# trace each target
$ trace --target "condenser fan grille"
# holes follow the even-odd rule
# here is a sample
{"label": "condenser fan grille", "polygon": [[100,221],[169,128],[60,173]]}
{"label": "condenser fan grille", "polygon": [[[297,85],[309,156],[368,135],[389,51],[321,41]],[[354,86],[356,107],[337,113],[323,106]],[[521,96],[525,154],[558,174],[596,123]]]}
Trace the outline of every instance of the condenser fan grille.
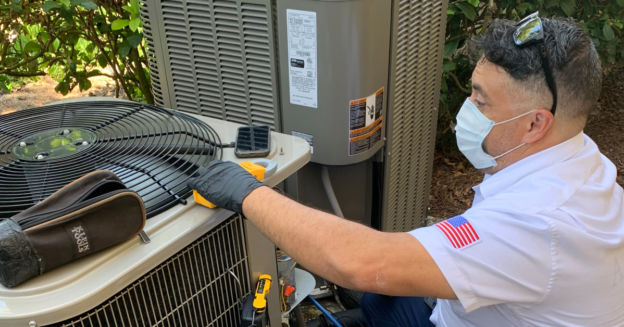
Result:
{"label": "condenser fan grille", "polygon": [[35,108],[0,116],[0,218],[8,218],[37,203],[65,185],[89,172],[99,169],[110,169],[123,181],[126,186],[139,194],[144,201],[148,217],[152,217],[178,203],[183,203],[190,192],[185,182],[199,167],[221,156],[220,140],[216,132],[204,122],[185,114],[153,106],[130,102],[112,101],[90,101],[66,103]]}

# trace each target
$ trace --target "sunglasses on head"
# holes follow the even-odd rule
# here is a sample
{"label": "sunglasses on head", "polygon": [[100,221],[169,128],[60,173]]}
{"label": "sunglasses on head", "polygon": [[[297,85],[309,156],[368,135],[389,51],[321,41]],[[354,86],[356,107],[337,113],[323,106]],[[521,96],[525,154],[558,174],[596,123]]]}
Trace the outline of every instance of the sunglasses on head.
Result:
{"label": "sunglasses on head", "polygon": [[551,108],[551,112],[554,117],[557,103],[557,95],[556,86],[549,63],[544,45],[544,34],[542,22],[537,11],[524,18],[517,24],[513,34],[513,38],[515,45],[521,48],[537,43],[541,44],[540,52],[540,57],[542,68],[543,69],[548,87],[553,97],[553,103]]}

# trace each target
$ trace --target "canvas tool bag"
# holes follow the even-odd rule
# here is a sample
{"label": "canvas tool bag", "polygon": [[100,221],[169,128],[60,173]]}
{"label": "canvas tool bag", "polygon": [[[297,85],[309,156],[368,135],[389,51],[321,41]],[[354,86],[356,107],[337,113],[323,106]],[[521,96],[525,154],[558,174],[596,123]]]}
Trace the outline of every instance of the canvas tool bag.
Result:
{"label": "canvas tool bag", "polygon": [[146,218],[144,205],[138,194],[126,188],[119,178],[109,170],[99,170],[90,173],[63,187],[38,204],[10,218],[0,221],[0,282],[6,287],[12,287],[59,266],[125,241],[142,231]]}

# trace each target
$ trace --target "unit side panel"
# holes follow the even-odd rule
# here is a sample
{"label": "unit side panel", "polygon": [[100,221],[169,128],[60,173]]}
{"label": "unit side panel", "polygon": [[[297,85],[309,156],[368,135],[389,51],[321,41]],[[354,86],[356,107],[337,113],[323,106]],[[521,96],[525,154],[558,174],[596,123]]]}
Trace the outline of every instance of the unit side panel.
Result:
{"label": "unit side panel", "polygon": [[171,92],[161,92],[159,103],[180,110],[244,124],[257,125],[268,125],[277,130],[281,129],[276,75],[272,6],[270,0],[212,0],[162,0],[148,3],[162,16],[160,20],[150,22],[149,26],[159,25],[162,34],[159,38],[150,30],[153,48],[163,52],[162,58],[156,57],[156,64],[150,65],[152,78],[164,75],[167,81],[158,80],[153,88],[163,90],[165,83]]}
{"label": "unit side panel", "polygon": [[382,229],[388,231],[406,231],[424,225],[427,212],[433,157],[441,76],[441,62],[446,20],[447,1],[407,0],[395,1],[393,12],[393,25],[390,82],[388,123]]}

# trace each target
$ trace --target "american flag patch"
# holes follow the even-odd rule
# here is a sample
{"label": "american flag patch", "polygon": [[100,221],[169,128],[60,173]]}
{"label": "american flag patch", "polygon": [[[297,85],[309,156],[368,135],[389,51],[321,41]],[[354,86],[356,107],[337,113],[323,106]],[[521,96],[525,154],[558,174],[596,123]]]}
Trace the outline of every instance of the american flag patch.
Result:
{"label": "american flag patch", "polygon": [[451,243],[453,247],[458,249],[462,248],[479,240],[479,237],[475,230],[472,226],[469,221],[462,216],[456,216],[446,220],[435,225],[437,227],[443,232],[446,237]]}

